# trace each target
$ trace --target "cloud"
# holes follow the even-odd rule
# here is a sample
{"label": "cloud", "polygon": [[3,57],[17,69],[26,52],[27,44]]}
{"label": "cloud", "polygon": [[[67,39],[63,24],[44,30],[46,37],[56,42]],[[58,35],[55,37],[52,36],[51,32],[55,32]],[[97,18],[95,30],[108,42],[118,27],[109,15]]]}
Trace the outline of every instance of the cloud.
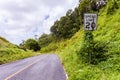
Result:
{"label": "cloud", "polygon": [[18,44],[23,40],[25,40],[29,38],[34,37],[36,34],[40,36],[43,33],[50,33],[50,28],[54,23],[54,22],[60,18],[60,17],[65,15],[68,9],[74,9],[78,4],[78,0],[50,0],[52,1],[48,0],[0,0],[0,36],[2,36],[6,38],[11,42],[17,44]]}

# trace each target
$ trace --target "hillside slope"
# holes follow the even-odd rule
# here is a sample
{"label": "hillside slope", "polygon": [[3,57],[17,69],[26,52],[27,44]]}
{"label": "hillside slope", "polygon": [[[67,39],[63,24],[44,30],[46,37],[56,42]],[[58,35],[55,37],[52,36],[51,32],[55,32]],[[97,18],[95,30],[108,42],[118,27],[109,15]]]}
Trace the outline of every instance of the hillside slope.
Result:
{"label": "hillside slope", "polygon": [[69,76],[69,80],[120,80],[120,73],[119,75],[120,69],[120,35],[120,11],[119,9],[114,12],[113,14],[109,15],[107,15],[107,7],[101,10],[98,15],[98,28],[97,30],[93,32],[94,36],[94,40],[98,42],[100,42],[101,43],[97,45],[94,47],[100,46],[104,44],[105,44],[107,52],[102,52],[101,50],[101,54],[105,54],[106,56],[106,60],[104,60],[95,65],[87,64],[89,63],[84,63],[82,59],[83,56],[78,56],[78,55],[80,51],[78,50],[81,50],[83,36],[82,38],[83,34],[84,36],[84,32],[85,31],[81,30],[74,36],[70,39],[68,44],[69,44],[66,48],[60,51],[57,52],[60,54],[58,54],[62,59],[66,69]]}
{"label": "hillside slope", "polygon": [[10,44],[7,40],[2,37],[0,37],[0,47],[5,47],[9,44]]}
{"label": "hillside slope", "polygon": [[[114,7],[115,5],[111,3],[113,1],[110,1],[107,5],[107,6],[101,9],[98,14],[98,27],[96,31],[93,31],[94,41],[96,43],[94,46],[97,51],[96,52],[95,57],[93,57],[94,61],[98,63],[94,64],[90,64],[84,61],[83,58],[85,56],[80,55],[80,53],[84,53],[85,52],[81,52],[83,43],[83,39],[84,33],[83,26],[81,26],[82,28],[70,39],[55,43],[54,42],[49,45],[49,46],[42,48],[41,52],[55,52],[59,55],[62,60],[63,64],[64,65],[69,77],[69,79],[67,80],[120,80],[120,59],[120,15],[120,8],[117,8],[120,6],[116,6],[118,7],[114,9]],[[119,1],[118,2],[119,4]]]}
{"label": "hillside slope", "polygon": [[14,61],[25,58],[37,55],[33,52],[28,50],[25,51],[19,48],[18,46],[11,43],[4,38],[2,37],[0,37],[0,64],[2,64]]}

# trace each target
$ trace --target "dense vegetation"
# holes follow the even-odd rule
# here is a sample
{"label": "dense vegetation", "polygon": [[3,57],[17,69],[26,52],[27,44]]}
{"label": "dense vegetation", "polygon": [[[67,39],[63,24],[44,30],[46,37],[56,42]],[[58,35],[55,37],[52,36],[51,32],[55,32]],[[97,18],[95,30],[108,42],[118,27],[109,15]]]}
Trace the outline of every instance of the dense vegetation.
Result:
{"label": "dense vegetation", "polygon": [[[120,80],[120,73],[119,75],[120,69],[120,26],[120,7],[119,9],[120,1],[118,0],[112,0],[107,3],[107,5],[102,5],[98,7],[95,8],[92,4],[95,4],[87,0],[82,0],[82,1],[77,9],[80,15],[77,16],[77,18],[73,18],[76,20],[79,16],[80,20],[80,30],[77,32],[76,30],[75,34],[73,34],[72,38],[68,37],[62,36],[57,36],[53,35],[54,37],[58,37],[59,41],[55,41],[51,42],[48,46],[42,48],[41,51],[42,52],[54,52],[58,54],[62,60],[63,64],[64,65],[69,77],[69,80]],[[90,12],[98,13],[98,27],[96,31],[92,31],[92,32],[83,30],[83,14]],[[93,53],[92,54],[92,60],[93,61],[89,62],[89,56],[88,58],[89,52]],[[56,26],[56,21],[55,24],[52,26]],[[59,20],[57,24],[61,24],[59,22]],[[56,31],[59,31],[57,28]],[[53,31],[52,34],[54,34]],[[60,35],[62,34],[61,32]]]}
{"label": "dense vegetation", "polygon": [[50,35],[46,34],[42,34],[38,41],[40,47],[44,47],[49,45],[49,43],[51,43],[53,41],[51,33]]}
{"label": "dense vegetation", "polygon": [[37,51],[40,50],[40,47],[37,41],[33,39],[28,39],[25,43],[24,45],[26,49]]}
{"label": "dense vegetation", "polygon": [[72,10],[69,10],[66,15],[67,16],[61,17],[61,19],[60,20],[55,22],[55,23],[51,28],[52,35],[56,37],[58,41],[59,40],[69,38],[71,38],[75,33],[76,32],[80,29],[79,24],[80,26],[80,22],[78,17],[76,16],[78,16],[78,12],[77,7],[74,12],[73,14]]}

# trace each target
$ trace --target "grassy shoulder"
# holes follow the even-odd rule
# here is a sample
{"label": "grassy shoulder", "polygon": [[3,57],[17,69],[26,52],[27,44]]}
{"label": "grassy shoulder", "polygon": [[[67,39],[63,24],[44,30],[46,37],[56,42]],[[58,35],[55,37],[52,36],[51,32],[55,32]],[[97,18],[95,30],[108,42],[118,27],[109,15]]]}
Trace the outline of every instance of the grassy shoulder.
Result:
{"label": "grassy shoulder", "polygon": [[[95,47],[98,47],[104,44],[105,44],[107,51],[103,52],[101,51],[100,53],[106,55],[106,60],[101,61],[98,63],[94,65],[84,62],[82,59],[83,56],[77,55],[79,54],[82,47],[82,44],[84,32],[82,29],[78,32],[69,40],[62,41],[58,43],[52,43],[48,46],[41,49],[41,52],[53,52],[57,53],[62,60],[62,61],[69,76],[69,80],[120,80],[120,60],[120,25],[120,10],[116,10],[112,15],[106,15],[107,9],[108,8],[105,8],[101,10],[98,15],[98,28],[97,30],[93,32],[94,38],[95,41],[100,43],[101,41],[102,43],[103,44],[99,44],[95,45]],[[99,54],[99,52],[97,53]]]}
{"label": "grassy shoulder", "polygon": [[32,51],[28,51],[30,50],[26,51],[22,50],[23,49],[13,48],[0,48],[0,64],[2,64],[15,61],[18,60],[30,57],[38,55],[38,54]]}

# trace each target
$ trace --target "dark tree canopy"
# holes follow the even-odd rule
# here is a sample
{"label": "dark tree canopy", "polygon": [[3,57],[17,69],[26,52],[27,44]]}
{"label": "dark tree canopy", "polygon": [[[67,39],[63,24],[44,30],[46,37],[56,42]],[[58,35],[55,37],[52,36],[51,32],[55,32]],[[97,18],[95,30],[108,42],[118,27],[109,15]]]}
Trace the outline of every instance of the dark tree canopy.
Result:
{"label": "dark tree canopy", "polygon": [[61,17],[59,21],[58,19],[51,28],[52,29],[50,29],[53,35],[53,36],[57,37],[58,40],[63,39],[70,38],[80,29],[79,25],[80,27],[80,23],[78,15],[79,15],[78,10],[76,7],[75,11],[69,10],[68,11],[66,14],[66,16]]}
{"label": "dark tree canopy", "polygon": [[26,41],[25,42],[24,46],[25,44],[25,48],[36,51],[40,50],[40,47],[37,41],[33,39],[29,39]]}

